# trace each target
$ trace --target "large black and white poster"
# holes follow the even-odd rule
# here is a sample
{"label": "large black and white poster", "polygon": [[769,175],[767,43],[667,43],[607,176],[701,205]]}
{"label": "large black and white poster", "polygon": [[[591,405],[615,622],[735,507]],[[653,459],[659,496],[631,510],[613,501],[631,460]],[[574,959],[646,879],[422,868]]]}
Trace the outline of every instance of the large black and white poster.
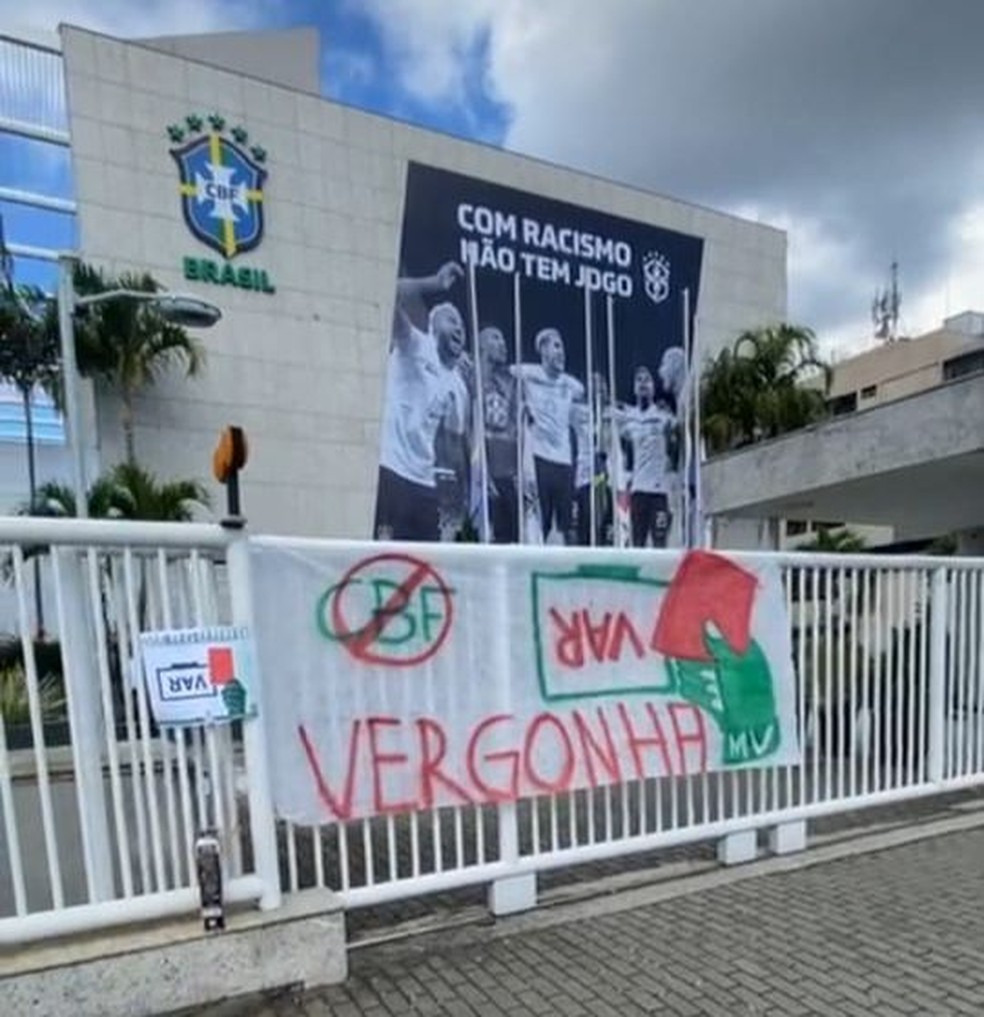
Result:
{"label": "large black and white poster", "polygon": [[376,539],[673,546],[686,541],[696,458],[687,429],[690,337],[697,306],[703,244],[702,239],[412,162],[408,171],[397,288],[386,373],[375,524]]}

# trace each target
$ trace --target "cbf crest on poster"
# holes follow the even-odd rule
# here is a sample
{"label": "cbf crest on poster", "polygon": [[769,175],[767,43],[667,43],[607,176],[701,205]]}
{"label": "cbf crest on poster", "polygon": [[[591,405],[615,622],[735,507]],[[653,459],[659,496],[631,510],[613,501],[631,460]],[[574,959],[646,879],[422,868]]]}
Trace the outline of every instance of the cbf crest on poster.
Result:
{"label": "cbf crest on poster", "polygon": [[698,307],[703,246],[701,238],[413,162],[409,168],[384,398],[374,533],[377,539],[666,547],[682,545],[697,456],[685,423],[690,386],[689,339]]}

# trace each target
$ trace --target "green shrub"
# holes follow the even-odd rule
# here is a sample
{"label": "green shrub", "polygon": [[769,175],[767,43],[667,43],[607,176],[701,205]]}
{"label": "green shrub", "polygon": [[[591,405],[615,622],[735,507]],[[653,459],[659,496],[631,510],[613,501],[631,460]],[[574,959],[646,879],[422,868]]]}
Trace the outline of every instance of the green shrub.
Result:
{"label": "green shrub", "polygon": [[[6,725],[10,727],[30,724],[30,712],[28,692],[25,672],[21,664],[9,664],[0,668],[0,712]],[[43,723],[59,719],[64,716],[65,701],[61,682],[58,676],[53,674],[47,674],[37,682]]]}
{"label": "green shrub", "polygon": [[[36,667],[39,674],[61,676],[63,672],[60,643],[56,640],[35,640],[33,645]],[[12,635],[0,636],[0,669],[24,666],[23,650],[20,638]]]}

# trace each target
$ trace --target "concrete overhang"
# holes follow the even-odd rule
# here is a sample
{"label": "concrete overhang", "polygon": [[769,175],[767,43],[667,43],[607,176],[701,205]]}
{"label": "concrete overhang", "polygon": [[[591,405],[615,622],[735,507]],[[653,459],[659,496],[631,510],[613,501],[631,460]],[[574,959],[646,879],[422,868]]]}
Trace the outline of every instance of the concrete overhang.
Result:
{"label": "concrete overhang", "polygon": [[980,526],[984,519],[984,376],[975,375],[860,412],[828,420],[803,430],[711,459],[703,468],[704,503],[707,515],[752,518],[779,518],[895,526],[900,539],[914,539]]}

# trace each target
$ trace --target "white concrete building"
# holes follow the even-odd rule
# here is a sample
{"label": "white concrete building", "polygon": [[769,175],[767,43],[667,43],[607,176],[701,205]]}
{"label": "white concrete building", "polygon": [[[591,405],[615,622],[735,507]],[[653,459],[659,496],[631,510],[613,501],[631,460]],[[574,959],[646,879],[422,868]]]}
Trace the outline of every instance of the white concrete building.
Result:
{"label": "white concrete building", "polygon": [[704,468],[707,509],[723,532],[737,520],[782,520],[780,538],[787,547],[810,541],[820,526],[827,529],[846,525],[867,539],[868,546],[912,550],[944,536],[954,536],[960,553],[984,553],[984,319],[979,313],[967,312],[948,319],[938,331],[876,347],[835,365],[830,393],[832,417],[808,428],[713,459]]}
{"label": "white concrete building", "polygon": [[[172,373],[142,395],[136,409],[136,441],[140,459],[160,475],[210,479],[211,451],[222,426],[239,424],[250,438],[250,462],[242,481],[245,509],[255,530],[280,533],[362,537],[371,535],[386,364],[408,164],[434,167],[703,240],[698,321],[702,352],[710,357],[741,330],[780,320],[786,312],[786,236],[778,230],[493,148],[420,129],[331,102],[320,96],[318,39],[308,31],[124,41],[65,26],[60,32],[79,246],[82,258],[115,272],[147,270],[169,289],[189,291],[222,306],[222,323],[199,336],[207,349],[207,370],[193,381]],[[225,132],[241,127],[250,146],[262,146],[264,226],[253,249],[227,261],[194,236],[182,212],[182,192],[168,128],[215,115],[221,116]],[[116,395],[90,386],[86,400],[88,475],[123,458]],[[42,474],[64,470],[63,451],[42,449]],[[20,477],[22,449],[3,459],[4,475]],[[25,492],[7,479],[1,492],[7,505]],[[8,235],[8,242],[27,244],[27,238]]]}

